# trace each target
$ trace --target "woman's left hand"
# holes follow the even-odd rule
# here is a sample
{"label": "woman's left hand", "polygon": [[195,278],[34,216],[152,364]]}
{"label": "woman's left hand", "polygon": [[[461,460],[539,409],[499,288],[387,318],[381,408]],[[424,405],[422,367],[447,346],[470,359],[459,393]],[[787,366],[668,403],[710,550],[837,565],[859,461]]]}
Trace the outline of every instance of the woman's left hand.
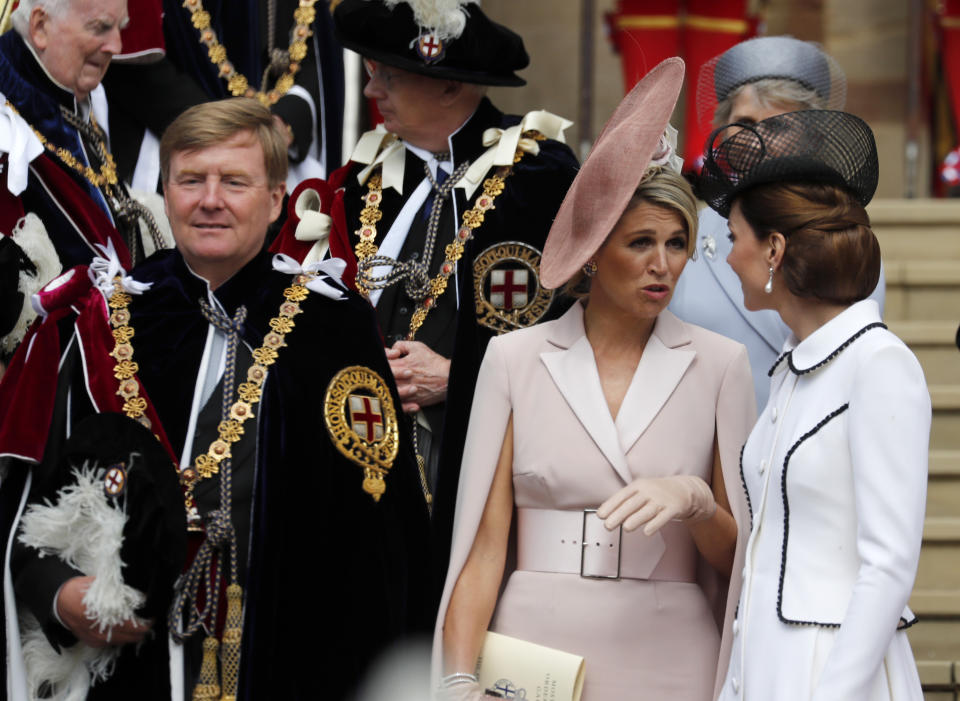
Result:
{"label": "woman's left hand", "polygon": [[697,521],[709,518],[715,513],[717,506],[710,486],[700,477],[684,475],[656,478],[640,478],[618,491],[604,502],[597,510],[597,516],[604,520],[606,529],[612,530],[622,524],[625,530],[632,531],[643,525],[643,532],[648,536],[655,533],[671,520]]}

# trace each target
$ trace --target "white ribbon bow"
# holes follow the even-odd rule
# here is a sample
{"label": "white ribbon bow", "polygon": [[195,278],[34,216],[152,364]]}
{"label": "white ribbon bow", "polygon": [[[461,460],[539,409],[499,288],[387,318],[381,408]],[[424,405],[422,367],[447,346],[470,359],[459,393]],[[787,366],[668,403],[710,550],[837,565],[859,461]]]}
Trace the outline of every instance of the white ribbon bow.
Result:
{"label": "white ribbon bow", "polygon": [[[488,148],[471,166],[455,186],[464,190],[469,200],[492,167],[512,165],[517,148],[533,155],[539,154],[539,144],[535,139],[522,137],[523,132],[536,130],[546,137],[564,143],[564,130],[572,126],[573,122],[543,110],[527,112],[518,125],[506,129],[490,128],[484,131],[481,142]],[[357,176],[358,183],[364,184],[377,166],[381,166],[382,189],[391,188],[402,194],[405,160],[405,149],[402,142],[380,125],[362,135],[351,157],[354,162],[368,164]]]}
{"label": "white ribbon bow", "polygon": [[305,286],[309,289],[331,299],[339,301],[346,298],[345,292],[341,287],[329,284],[320,274],[324,275],[336,281],[341,280],[347,263],[341,258],[330,258],[326,260],[303,265],[291,257],[285,254],[275,254],[272,260],[273,270],[291,275],[315,275]]}
{"label": "white ribbon bow", "polygon": [[88,274],[94,285],[107,297],[111,296],[114,291],[113,281],[116,276],[121,275],[121,286],[125,291],[135,295],[140,295],[151,287],[153,283],[142,283],[127,275],[120,262],[112,241],[108,239],[107,244],[95,244],[95,248],[101,252],[102,256],[95,256],[88,267]]}
{"label": "white ribbon bow", "polygon": [[517,125],[505,129],[489,128],[483,132],[483,144],[487,149],[470,167],[455,187],[463,189],[469,200],[492,167],[513,165],[517,148],[535,156],[539,153],[539,144],[535,139],[521,136],[525,131],[536,130],[544,136],[557,141],[564,142],[564,131],[574,123],[544,110],[535,110],[527,113]]}
{"label": "white ribbon bow", "polygon": [[[405,149],[402,142],[393,135],[387,132],[383,124],[379,124],[375,129],[362,135],[352,155],[350,160],[358,163],[369,164],[357,176],[359,184],[364,185],[377,166],[381,164],[382,189],[392,188],[402,195],[402,190],[405,161]],[[385,140],[390,142],[384,147]]]}
{"label": "white ribbon bow", "polygon": [[28,123],[6,104],[6,98],[0,93],[0,152],[8,153],[8,163],[7,186],[12,195],[19,195],[26,189],[29,164],[45,150],[42,144],[33,132]]}
{"label": "white ribbon bow", "polygon": [[328,215],[320,212],[321,204],[321,199],[318,192],[313,189],[305,189],[300,194],[295,204],[295,212],[300,220],[295,231],[295,239],[302,242],[315,241],[314,245],[304,258],[303,263],[305,265],[321,261],[329,248],[329,236],[332,226],[332,218]]}

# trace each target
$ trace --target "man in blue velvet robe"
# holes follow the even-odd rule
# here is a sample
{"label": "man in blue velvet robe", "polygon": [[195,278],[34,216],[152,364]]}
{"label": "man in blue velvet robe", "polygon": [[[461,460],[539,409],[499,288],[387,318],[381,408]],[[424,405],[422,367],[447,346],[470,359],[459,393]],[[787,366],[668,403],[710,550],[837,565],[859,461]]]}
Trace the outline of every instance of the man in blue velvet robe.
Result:
{"label": "man in blue velvet robe", "polygon": [[12,15],[13,29],[0,36],[0,252],[17,251],[9,255],[0,254],[0,307],[7,313],[17,310],[8,321],[0,320],[0,365],[12,353],[33,317],[28,297],[62,269],[89,262],[95,256],[95,245],[111,241],[125,267],[136,264],[155,249],[168,245],[151,217],[118,180],[106,133],[96,119],[105,115],[106,98],[100,83],[114,54],[120,50],[120,30],[127,18],[126,0],[62,0],[23,0]]}

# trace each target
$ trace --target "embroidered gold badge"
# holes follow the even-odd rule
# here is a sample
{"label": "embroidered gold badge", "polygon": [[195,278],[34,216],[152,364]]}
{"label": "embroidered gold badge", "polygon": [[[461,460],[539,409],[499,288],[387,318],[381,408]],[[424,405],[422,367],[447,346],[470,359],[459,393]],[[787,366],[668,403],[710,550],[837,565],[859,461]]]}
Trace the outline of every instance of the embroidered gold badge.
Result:
{"label": "embroidered gold badge", "polygon": [[532,325],[542,318],[549,307],[554,295],[553,291],[546,289],[540,284],[539,273],[541,252],[524,242],[511,241],[490,246],[474,259],[474,283],[475,301],[478,323],[500,334]]}
{"label": "embroidered gold badge", "polygon": [[364,366],[349,366],[337,373],[328,386],[324,401],[325,424],[334,444],[340,452],[364,470],[363,490],[379,501],[386,488],[384,478],[392,467],[398,451],[398,423],[395,408],[388,387],[380,375]]}

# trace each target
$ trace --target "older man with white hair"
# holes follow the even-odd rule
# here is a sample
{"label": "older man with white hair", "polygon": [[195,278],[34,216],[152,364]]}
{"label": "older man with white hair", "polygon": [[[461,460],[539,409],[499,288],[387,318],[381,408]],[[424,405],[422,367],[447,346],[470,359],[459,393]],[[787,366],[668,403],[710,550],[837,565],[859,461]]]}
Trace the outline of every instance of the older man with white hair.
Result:
{"label": "older man with white hair", "polygon": [[11,17],[14,30],[0,37],[0,264],[0,309],[0,360],[10,356],[33,316],[28,303],[31,294],[63,268],[88,263],[95,255],[94,245],[112,242],[123,264],[131,266],[162,245],[162,237],[152,216],[118,181],[107,137],[94,115],[103,116],[106,103],[100,83],[114,54],[121,50],[120,30],[127,21],[126,0],[22,0]]}
{"label": "older man with white hair", "polygon": [[[568,121],[538,109],[522,117],[503,114],[485,95],[488,86],[519,86],[526,83],[516,72],[530,63],[521,37],[489,18],[474,0],[341,1],[333,12],[335,32],[342,46],[361,54],[368,78],[363,94],[376,104],[384,124],[362,136],[348,164],[312,187],[322,213],[330,216],[329,253],[348,262],[344,278],[373,303],[405,412],[414,418],[425,500],[432,504],[438,554],[448,552],[464,435],[481,359],[490,337],[539,322],[555,311],[552,293],[539,283],[539,259],[549,226],[576,172],[576,158],[562,140]],[[301,259],[319,254],[315,234],[297,231],[296,238],[280,236],[279,249]]]}

